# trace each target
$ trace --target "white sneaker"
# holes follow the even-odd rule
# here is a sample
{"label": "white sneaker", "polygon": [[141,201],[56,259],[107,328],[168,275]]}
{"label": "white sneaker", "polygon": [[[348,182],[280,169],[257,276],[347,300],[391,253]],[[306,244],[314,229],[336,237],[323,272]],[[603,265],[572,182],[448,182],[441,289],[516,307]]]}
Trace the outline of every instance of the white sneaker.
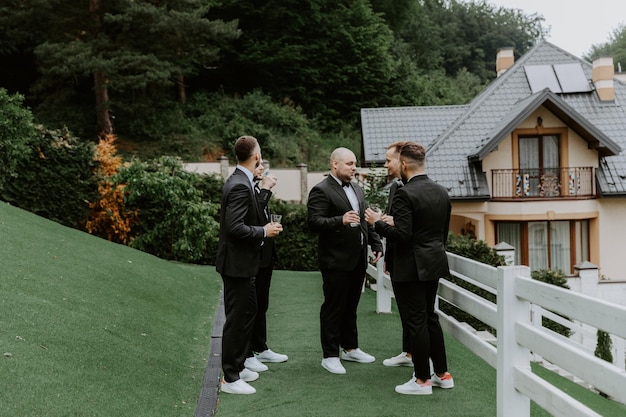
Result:
{"label": "white sneaker", "polygon": [[246,368],[252,371],[259,372],[267,371],[269,368],[254,357],[247,357],[244,363],[245,368]]}
{"label": "white sneaker", "polygon": [[327,358],[324,358],[321,362],[322,367],[334,374],[345,374],[346,372],[338,357],[331,357]]}
{"label": "white sneaker", "polygon": [[375,361],[375,357],[364,352],[361,349],[357,348],[351,351],[343,350],[341,356],[343,360],[352,361],[362,363],[370,363]]}
{"label": "white sneaker", "polygon": [[431,384],[434,386],[446,389],[453,388],[454,386],[454,382],[452,377],[450,373],[446,372],[444,376],[440,378],[435,372],[431,376]]}
{"label": "white sneaker", "polygon": [[254,353],[256,359],[261,362],[266,362],[279,363],[288,361],[288,356],[286,355],[273,352],[271,349],[267,349],[258,353]]}
{"label": "white sneaker", "polygon": [[256,372],[245,368],[239,373],[240,379],[241,379],[246,382],[251,382],[256,380],[259,378],[259,374]]}
{"label": "white sneaker", "polygon": [[407,357],[407,352],[403,352],[398,355],[388,359],[383,360],[383,365],[392,367],[393,366],[402,366],[413,367],[413,363],[411,358]]}
{"label": "white sneaker", "polygon": [[424,383],[420,384],[417,383],[415,378],[413,376],[409,381],[404,384],[395,387],[395,391],[402,394],[415,395],[428,395],[432,394],[432,386],[430,380],[428,380]]}
{"label": "white sneaker", "polygon": [[254,394],[257,390],[242,379],[240,379],[234,382],[229,383],[222,379],[221,390],[222,392],[234,394]]}

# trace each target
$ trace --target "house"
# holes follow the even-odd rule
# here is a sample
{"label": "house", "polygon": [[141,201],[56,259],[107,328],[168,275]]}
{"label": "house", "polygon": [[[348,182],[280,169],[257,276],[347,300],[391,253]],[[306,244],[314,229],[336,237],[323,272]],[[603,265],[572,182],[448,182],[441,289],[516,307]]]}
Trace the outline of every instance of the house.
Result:
{"label": "house", "polygon": [[397,140],[417,141],[427,147],[427,174],[448,190],[453,205],[450,229],[454,234],[469,233],[493,246],[503,241],[515,247],[515,263],[527,265],[533,269],[560,269],[569,275],[575,275],[576,265],[597,265],[602,279],[626,282],[626,251],[623,243],[626,236],[626,85],[615,77],[612,58],[601,57],[591,64],[543,40],[514,62],[513,49],[507,48],[498,51],[495,79],[470,104],[454,106],[383,108],[366,108],[361,110],[363,163],[367,166],[383,164],[386,147]]}

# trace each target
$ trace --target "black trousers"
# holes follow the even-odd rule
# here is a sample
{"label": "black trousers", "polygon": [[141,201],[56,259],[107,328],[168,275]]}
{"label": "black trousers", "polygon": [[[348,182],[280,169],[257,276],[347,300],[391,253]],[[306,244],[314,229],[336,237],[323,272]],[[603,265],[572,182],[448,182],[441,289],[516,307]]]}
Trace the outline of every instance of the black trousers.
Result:
{"label": "black trousers", "polygon": [[239,374],[244,368],[244,363],[250,347],[253,326],[257,310],[257,306],[255,282],[255,277],[246,278],[222,276],[224,292],[224,305],[226,318],[222,335],[222,368],[226,382],[233,382],[240,379]]}
{"label": "black trousers", "polygon": [[339,357],[340,349],[353,349],[359,347],[357,325],[357,309],[361,295],[362,287],[365,277],[365,260],[363,254],[355,269],[350,271],[322,270],[324,301],[320,310],[320,332],[322,349],[324,358],[333,357]]}
{"label": "black trousers", "polygon": [[397,305],[402,320],[405,324],[409,334],[410,348],[416,377],[423,380],[431,379],[429,359],[433,361],[433,368],[436,373],[442,373],[447,371],[447,359],[443,334],[439,321],[439,317],[434,310],[434,306],[438,287],[438,280],[430,281],[392,282]]}
{"label": "black trousers", "polygon": [[257,302],[257,313],[253,328],[250,350],[248,357],[252,356],[254,352],[261,352],[268,349],[267,342],[267,322],[266,315],[269,305],[269,299],[270,287],[273,270],[273,265],[268,266],[270,267],[260,268],[258,272],[255,283]]}

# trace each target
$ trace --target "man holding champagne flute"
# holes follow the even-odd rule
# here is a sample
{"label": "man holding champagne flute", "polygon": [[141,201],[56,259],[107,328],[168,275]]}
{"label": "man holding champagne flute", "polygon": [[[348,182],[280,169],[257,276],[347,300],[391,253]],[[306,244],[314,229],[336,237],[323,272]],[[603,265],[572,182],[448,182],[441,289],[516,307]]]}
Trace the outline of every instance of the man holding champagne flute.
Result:
{"label": "man holding champagne flute", "polygon": [[[276,259],[275,239],[266,239],[261,249],[261,258],[259,270],[256,277],[257,313],[253,327],[252,338],[249,351],[245,362],[246,367],[256,372],[262,372],[268,370],[268,366],[262,362],[269,362],[277,363],[287,361],[289,356],[273,352],[267,345],[267,324],[266,315],[269,305],[269,295],[274,263]],[[266,222],[281,223],[282,215],[271,213],[269,202],[272,195],[271,189],[277,184],[277,178],[272,174],[264,171],[264,167],[262,163],[254,170],[255,188],[258,204]]]}

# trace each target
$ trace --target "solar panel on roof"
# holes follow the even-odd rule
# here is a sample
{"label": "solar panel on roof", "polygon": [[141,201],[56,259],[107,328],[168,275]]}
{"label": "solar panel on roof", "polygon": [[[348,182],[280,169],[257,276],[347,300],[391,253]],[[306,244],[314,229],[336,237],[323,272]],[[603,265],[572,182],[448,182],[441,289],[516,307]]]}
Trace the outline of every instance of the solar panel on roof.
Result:
{"label": "solar panel on roof", "polygon": [[580,63],[571,63],[569,64],[541,65],[530,65],[524,66],[525,71],[529,85],[533,94],[548,87],[553,93],[571,93],[588,92],[593,91]]}
{"label": "solar panel on roof", "polygon": [[582,67],[579,63],[570,63],[568,64],[557,64],[553,65],[555,72],[563,93],[569,93],[588,92],[592,91],[591,87]]}
{"label": "solar panel on roof", "polygon": [[562,91],[555,72],[552,65],[526,65],[524,68],[531,90],[533,94],[546,88],[548,88],[555,93],[561,93]]}

